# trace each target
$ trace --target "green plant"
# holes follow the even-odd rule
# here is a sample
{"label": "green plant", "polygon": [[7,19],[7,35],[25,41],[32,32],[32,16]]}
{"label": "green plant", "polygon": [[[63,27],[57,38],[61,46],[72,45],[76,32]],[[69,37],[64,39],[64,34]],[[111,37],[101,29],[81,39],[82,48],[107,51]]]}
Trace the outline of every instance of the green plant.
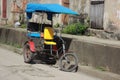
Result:
{"label": "green plant", "polygon": [[95,68],[101,71],[105,71],[107,70],[103,67],[97,67]]}
{"label": "green plant", "polygon": [[61,25],[58,23],[54,25],[54,28],[57,28]]}
{"label": "green plant", "polygon": [[26,24],[21,24],[21,28],[26,28]]}
{"label": "green plant", "polygon": [[8,27],[9,27],[9,28],[14,26],[11,24],[7,24],[3,26]]}
{"label": "green plant", "polygon": [[85,31],[88,27],[86,25],[79,23],[75,23],[71,24],[65,27],[62,32],[64,33],[71,34],[75,34],[73,35],[80,34],[84,34]]}

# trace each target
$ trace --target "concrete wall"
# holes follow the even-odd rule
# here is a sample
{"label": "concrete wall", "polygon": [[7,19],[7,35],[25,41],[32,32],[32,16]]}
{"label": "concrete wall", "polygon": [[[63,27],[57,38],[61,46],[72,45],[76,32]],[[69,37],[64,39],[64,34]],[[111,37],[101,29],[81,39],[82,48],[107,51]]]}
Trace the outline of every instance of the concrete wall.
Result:
{"label": "concrete wall", "polygon": [[120,55],[119,53],[120,51],[120,47],[115,47],[111,45],[99,44],[100,43],[89,42],[78,40],[73,40],[70,46],[70,51],[71,49],[77,53],[79,60],[80,64],[88,66],[96,67],[95,68],[108,71],[113,72],[119,74],[120,74],[120,62],[119,64],[120,57],[119,59]]}
{"label": "concrete wall", "polygon": [[85,13],[89,14],[89,9],[90,11],[89,7],[90,9],[90,0],[70,0],[70,8],[79,13]]}
{"label": "concrete wall", "polygon": [[41,3],[60,3],[60,0],[53,0],[55,1],[51,0],[41,0]]}
{"label": "concrete wall", "polygon": [[77,53],[79,59],[79,63],[82,65],[90,66],[94,67],[98,69],[104,70],[112,72],[119,74],[120,74],[120,62],[119,64],[120,57],[119,59],[120,55],[119,53],[120,51],[120,46],[119,41],[106,40],[105,38],[105,40],[103,39],[92,37],[82,36],[66,35],[64,33],[63,38],[64,36],[66,41],[69,45],[69,50],[73,50],[76,54]]}
{"label": "concrete wall", "polygon": [[[66,44],[67,49],[72,50],[77,54],[79,59],[79,63],[82,65],[91,66],[97,68],[101,68],[105,70],[119,74],[120,74],[120,48],[119,41],[115,42],[116,41],[105,40],[92,37],[78,36],[71,35],[67,35],[63,34],[63,37],[66,42],[67,46]],[[0,28],[0,42],[2,42],[14,45],[18,45],[23,46],[24,42],[27,40],[25,32],[25,30],[21,30],[18,28],[16,29],[12,28],[14,29],[4,28]]]}
{"label": "concrete wall", "polygon": [[109,32],[118,33],[119,33],[120,29],[120,0],[105,0],[105,4],[104,17],[104,29]]}
{"label": "concrete wall", "polygon": [[15,45],[17,48],[17,46],[22,47],[24,43],[27,39],[26,36],[25,31],[21,31],[13,29],[5,28],[0,28],[0,42],[12,45]]}
{"label": "concrete wall", "polygon": [[[105,31],[110,34],[110,35],[114,37],[113,39],[118,40],[120,40],[119,37],[120,39],[120,0],[105,0],[105,4],[104,15],[104,24],[103,28],[104,26],[104,31]],[[112,38],[111,36],[110,38]]]}
{"label": "concrete wall", "polygon": [[[12,2],[14,1],[10,0],[7,0],[7,13],[8,23],[13,23],[13,18],[12,9],[13,9],[12,5],[13,3]],[[19,17],[15,18],[18,19],[19,19]],[[16,15],[17,15],[17,14],[16,13]]]}

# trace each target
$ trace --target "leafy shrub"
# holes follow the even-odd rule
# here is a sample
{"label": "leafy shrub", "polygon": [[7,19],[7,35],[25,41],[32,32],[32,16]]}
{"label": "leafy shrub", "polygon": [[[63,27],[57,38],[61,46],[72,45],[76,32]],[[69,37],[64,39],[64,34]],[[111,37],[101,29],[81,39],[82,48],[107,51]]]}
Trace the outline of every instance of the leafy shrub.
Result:
{"label": "leafy shrub", "polygon": [[26,28],[26,24],[21,24],[21,28]]}
{"label": "leafy shrub", "polygon": [[87,28],[87,26],[83,24],[79,23],[73,23],[75,24],[71,24],[65,27],[62,32],[64,33],[71,34],[75,34],[73,35],[80,34],[84,34],[84,33]]}
{"label": "leafy shrub", "polygon": [[54,25],[54,28],[57,28],[61,25],[58,23]]}

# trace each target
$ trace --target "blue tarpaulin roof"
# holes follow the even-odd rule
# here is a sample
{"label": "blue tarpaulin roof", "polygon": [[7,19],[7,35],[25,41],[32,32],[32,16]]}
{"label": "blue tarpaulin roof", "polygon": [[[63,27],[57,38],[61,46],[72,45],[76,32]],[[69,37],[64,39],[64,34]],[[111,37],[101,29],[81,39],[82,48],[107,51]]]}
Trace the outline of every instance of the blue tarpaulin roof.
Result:
{"label": "blue tarpaulin roof", "polygon": [[38,12],[36,11],[45,12],[49,12],[55,14],[67,14],[78,15],[78,13],[68,8],[58,4],[46,4],[32,3],[28,3],[26,9],[27,16],[30,18],[31,17],[33,12]]}

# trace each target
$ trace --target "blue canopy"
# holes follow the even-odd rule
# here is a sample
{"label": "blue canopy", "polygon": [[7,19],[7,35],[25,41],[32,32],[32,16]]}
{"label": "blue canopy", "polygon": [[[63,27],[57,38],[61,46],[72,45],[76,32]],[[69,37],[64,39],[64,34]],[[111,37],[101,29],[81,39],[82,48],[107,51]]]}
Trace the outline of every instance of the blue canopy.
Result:
{"label": "blue canopy", "polygon": [[31,17],[33,12],[49,12],[53,14],[67,14],[78,15],[78,13],[68,8],[58,4],[44,4],[32,3],[28,3],[26,9],[27,16],[30,18]]}

